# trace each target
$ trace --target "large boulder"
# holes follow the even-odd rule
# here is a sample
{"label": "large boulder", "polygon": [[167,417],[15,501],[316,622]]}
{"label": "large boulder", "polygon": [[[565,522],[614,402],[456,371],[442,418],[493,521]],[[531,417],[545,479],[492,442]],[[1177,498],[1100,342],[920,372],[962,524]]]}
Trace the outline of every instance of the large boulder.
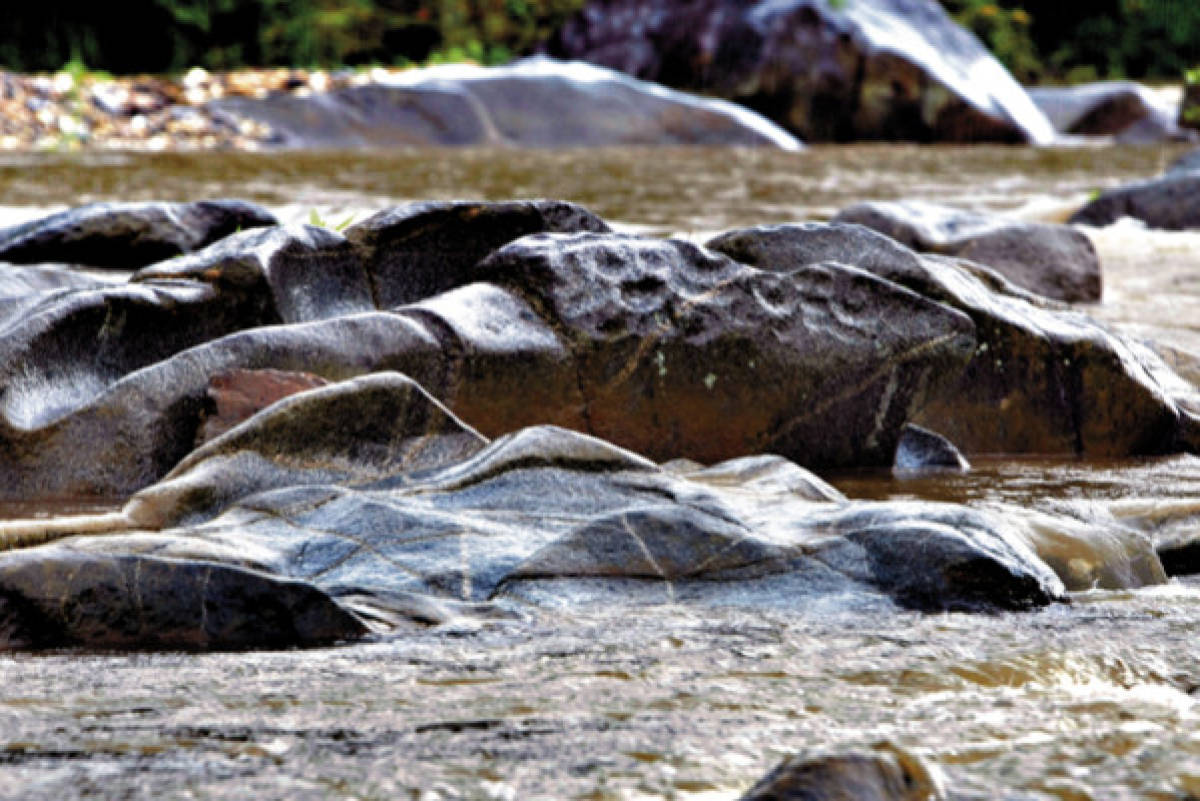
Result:
{"label": "large boulder", "polygon": [[1111,136],[1119,143],[1134,144],[1149,144],[1167,141],[1192,139],[1197,135],[1177,124],[1178,109],[1153,90],[1141,84],[1127,81],[1108,81],[1073,86],[1029,88],[1028,92],[1033,101],[1045,114],[1058,133],[1086,136]]}
{"label": "large boulder", "polygon": [[848,504],[814,478],[796,487],[794,465],[758,465],[745,483],[730,480],[745,468],[715,469],[723,477],[692,480],[594,437],[553,427],[525,428],[489,443],[413,382],[397,373],[381,373],[293,395],[198,450],[159,483],[136,495],[122,513],[130,531],[69,538],[0,555],[0,646],[77,644],[110,647],[215,647],[317,643],[374,629],[386,631],[486,609],[607,607],[651,603],[768,605],[803,613],[842,608],[965,610],[1028,609],[1063,597],[1063,584],[1025,543],[1018,529],[997,516],[940,504]]}
{"label": "large boulder", "polygon": [[1200,173],[1189,169],[1178,169],[1158,177],[1117,187],[1103,192],[1070,217],[1069,223],[1096,226],[1108,226],[1125,216],[1141,221],[1149,228],[1171,230],[1191,230],[1200,228]]}
{"label": "large boulder", "polygon": [[[772,451],[809,466],[890,465],[900,429],[963,366],[975,348],[973,325],[963,314],[863,271],[834,264],[812,264],[783,274],[761,271],[681,241],[608,234],[543,234],[512,241],[481,262],[473,273],[478,282],[385,313],[369,312],[244,329],[179,352],[164,345],[155,363],[139,360],[136,371],[99,373],[85,359],[87,332],[76,338],[71,366],[89,382],[67,381],[54,371],[59,354],[25,366],[18,351],[4,364],[6,386],[0,422],[0,447],[12,457],[0,461],[0,495],[23,497],[76,493],[125,494],[154,481],[192,448],[203,420],[211,376],[233,368],[305,371],[333,381],[388,368],[413,376],[464,419],[491,437],[541,422],[593,433],[661,460],[684,456],[707,462]],[[191,292],[222,297],[224,266],[201,269],[215,283],[181,282]],[[125,329],[122,347],[135,354],[145,349],[139,329]],[[29,411],[56,391],[69,399],[52,413]],[[277,291],[252,294],[270,315],[280,308]],[[108,446],[104,459],[94,459],[80,443]],[[244,272],[257,287],[259,262]],[[239,276],[246,263],[221,262]],[[143,291],[158,279],[130,286]]]}
{"label": "large boulder", "polygon": [[969,454],[1006,453],[1058,454],[1097,457],[1194,451],[1200,446],[1200,403],[1195,390],[1145,347],[1114,333],[1082,314],[1050,305],[965,261],[939,256],[919,256],[888,237],[856,224],[809,224],[747,228],[717,236],[707,246],[760,269],[790,272],[803,265],[834,260],[860,268],[970,316],[976,327],[978,344],[969,364],[932,402],[922,407],[911,420],[944,435]]}
{"label": "large boulder", "polygon": [[214,112],[267,124],[274,133],[273,143],[285,147],[388,147],[412,145],[453,146],[508,145],[535,147],[653,145],[771,146],[794,150],[802,146],[794,137],[758,114],[727,102],[685,94],[590,65],[533,58],[504,67],[484,68],[467,65],[451,65],[413,70],[389,82],[334,90],[325,94],[309,96],[282,94],[261,99],[234,97],[210,102]]}
{"label": "large boulder", "polygon": [[1012,77],[973,35],[955,23],[935,0],[856,0],[844,3],[815,0],[738,2],[719,0],[681,3],[676,0],[593,0],[553,36],[546,48],[554,56],[581,59],[617,69],[646,80],[735,100],[769,117],[805,140],[904,139],[923,141],[994,141],[1049,143],[1056,136],[1051,125]]}
{"label": "large boulder", "polygon": [[260,206],[238,200],[216,200],[185,203],[95,203],[71,209],[0,230],[0,262],[27,264],[54,262],[131,269],[202,248],[236,231],[278,224],[276,218]]}
{"label": "large boulder", "polygon": [[1011,220],[998,215],[983,214],[921,201],[865,202],[846,207],[834,217],[834,222],[856,223],[876,230],[915,250],[960,257],[991,267],[1018,286],[1047,297],[1070,302],[1095,302],[1101,299],[1102,281],[1100,263],[1094,247],[1087,236],[1069,226]]}

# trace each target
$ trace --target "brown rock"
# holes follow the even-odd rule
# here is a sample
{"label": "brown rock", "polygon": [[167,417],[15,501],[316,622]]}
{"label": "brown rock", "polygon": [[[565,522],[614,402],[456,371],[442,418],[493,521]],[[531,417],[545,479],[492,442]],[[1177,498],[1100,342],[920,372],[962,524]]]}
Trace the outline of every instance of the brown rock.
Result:
{"label": "brown rock", "polygon": [[210,408],[198,433],[197,446],[214,439],[278,400],[328,383],[324,378],[308,373],[268,369],[239,369],[224,370],[212,377],[208,390],[208,401]]}

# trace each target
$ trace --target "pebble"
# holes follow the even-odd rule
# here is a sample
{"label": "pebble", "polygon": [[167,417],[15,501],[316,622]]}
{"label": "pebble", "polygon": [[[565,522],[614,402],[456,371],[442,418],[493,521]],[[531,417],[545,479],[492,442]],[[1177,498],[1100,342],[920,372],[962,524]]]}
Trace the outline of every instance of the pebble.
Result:
{"label": "pebble", "polygon": [[305,96],[387,80],[402,70],[377,67],[365,72],[294,69],[262,69],[213,74],[197,66],[178,77],[137,76],[120,77],[62,72],[51,75],[24,75],[0,70],[0,151],[103,149],[156,151],[167,150],[258,150],[270,147],[275,138],[269,126],[206,107],[209,101],[225,97],[265,97],[279,92]]}

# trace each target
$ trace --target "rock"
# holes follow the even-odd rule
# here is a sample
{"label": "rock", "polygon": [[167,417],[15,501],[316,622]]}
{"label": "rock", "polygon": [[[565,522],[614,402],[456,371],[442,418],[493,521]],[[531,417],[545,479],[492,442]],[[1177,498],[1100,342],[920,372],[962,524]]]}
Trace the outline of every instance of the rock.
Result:
{"label": "rock", "polygon": [[1195,135],[1177,125],[1177,109],[1145,85],[1127,81],[1108,81],[1065,87],[1037,87],[1028,89],[1029,96],[1045,114],[1058,133],[1091,136],[1112,136],[1119,142],[1129,144],[1148,144],[1176,140],[1187,140]]}
{"label": "rock", "polygon": [[218,373],[209,380],[208,395],[212,408],[205,417],[197,442],[198,446],[225,433],[237,425],[273,403],[291,395],[328,384],[324,379],[308,373],[267,369],[263,370],[234,369]]}
{"label": "rock", "polygon": [[[809,468],[890,463],[900,429],[942,381],[951,380],[973,345],[973,329],[960,314],[861,270],[828,263],[801,265],[780,273],[761,271],[685,242],[614,235],[579,234],[530,236],[501,248],[479,266],[480,275],[522,296],[564,340],[575,360],[586,431],[660,461],[682,456],[708,463],[763,452],[777,453]],[[498,433],[485,411],[470,412],[449,404],[487,434]],[[885,330],[877,325],[879,318],[892,321]]]}
{"label": "rock", "polygon": [[757,783],[742,797],[740,801],[940,801],[946,797],[937,772],[918,757],[906,751],[891,746],[872,751],[815,757],[794,756],[787,758]]}
{"label": "rock", "polygon": [[528,234],[551,232],[607,232],[611,229],[603,220],[578,205],[559,201],[539,200],[494,203],[472,202],[425,202],[403,205],[378,213],[346,230],[345,235],[359,250],[372,276],[379,308],[388,308],[424,299],[474,280],[473,270],[479,261],[503,245]]}
{"label": "rock", "polygon": [[1189,151],[1178,158],[1166,169],[1165,174],[1192,172],[1200,170],[1200,149]]}
{"label": "rock", "polygon": [[707,243],[710,248],[762,269],[790,272],[805,264],[836,258],[969,315],[976,327],[978,341],[974,356],[948,387],[909,419],[944,435],[967,453],[1032,453],[1101,457],[1193,451],[1199,446],[1200,403],[1194,390],[1144,346],[1111,332],[1081,313],[1055,307],[988,277],[969,262],[938,256],[919,256],[887,237],[860,226],[838,223],[768,226],[728,232]]}
{"label": "rock", "polygon": [[[1,646],[67,643],[111,647],[202,647],[289,642],[309,644],[364,631],[418,625],[439,605],[516,610],[529,604],[549,609],[667,602],[778,607],[817,614],[832,608],[1027,609],[1062,598],[1062,584],[1001,518],[946,504],[858,504],[811,498],[752,469],[749,481],[737,483],[747,465],[714,466],[707,482],[689,480],[595,437],[546,426],[523,429],[488,442],[412,381],[395,373],[380,373],[290,396],[193,453],[160,482],[134,496],[122,513],[130,528],[0,553]],[[254,618],[251,601],[275,593]]]}
{"label": "rock", "polygon": [[591,65],[534,59],[494,68],[451,65],[408,71],[383,83],[345,88],[306,97],[281,93],[261,99],[237,97],[211,101],[209,107],[219,113],[267,125],[274,132],[273,144],[285,147],[329,147],[460,146],[501,145],[535,147],[653,145],[773,146],[793,150],[802,147],[794,137],[759,115],[727,102],[684,94]]}
{"label": "rock", "polygon": [[0,649],[82,647],[97,649],[185,649],[190,650],[272,648],[321,645],[362,636],[367,630],[361,621],[311,584],[208,561],[159,558],[151,554],[92,554],[56,545],[0,554]]}
{"label": "rock", "polygon": [[239,230],[277,224],[275,217],[257,205],[237,200],[217,200],[188,203],[98,203],[86,205],[0,230],[0,261],[25,264],[56,262],[126,269],[135,269],[154,262],[196,250]]}
{"label": "rock", "polygon": [[1163,176],[1106,190],[1070,217],[1069,223],[1097,226],[1109,225],[1124,217],[1130,217],[1140,221],[1150,228],[1170,230],[1188,230],[1200,228],[1200,174],[1185,169],[1171,171]]}
{"label": "rock", "polygon": [[844,209],[834,218],[834,222],[857,223],[878,231],[916,250],[960,257],[991,267],[1018,286],[1047,297],[1070,302],[1095,302],[1100,300],[1102,284],[1100,264],[1094,246],[1086,235],[1068,226],[1010,220],[996,215],[981,214],[925,202],[861,202]]}
{"label": "rock", "polygon": [[184,280],[208,283],[224,297],[245,296],[257,298],[262,305],[270,309],[275,320],[287,323],[317,320],[376,309],[377,282],[368,270],[354,246],[337,233],[318,226],[300,225],[296,226],[260,228],[234,234],[198,252],[145,267],[133,276],[134,282]]}
{"label": "rock", "polygon": [[806,140],[903,139],[922,141],[992,141],[1050,143],[1054,138],[1054,129],[1022,89],[974,36],[957,25],[934,0],[861,0],[837,4],[808,0],[738,3],[722,0],[683,4],[671,0],[594,0],[556,32],[546,47],[551,56],[580,59],[617,69],[642,79],[734,100],[758,111]]}
{"label": "rock", "polygon": [[903,427],[896,450],[892,470],[899,475],[908,475],[940,471],[967,472],[970,468],[968,461],[950,441],[938,434],[913,424],[907,424]]}

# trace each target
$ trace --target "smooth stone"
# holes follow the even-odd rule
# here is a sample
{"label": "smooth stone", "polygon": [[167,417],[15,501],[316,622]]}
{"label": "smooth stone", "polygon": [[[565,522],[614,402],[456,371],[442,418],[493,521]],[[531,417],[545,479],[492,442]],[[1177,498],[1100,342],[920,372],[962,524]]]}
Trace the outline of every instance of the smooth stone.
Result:
{"label": "smooth stone", "polygon": [[160,260],[199,249],[237,231],[254,227],[276,225],[278,220],[263,208],[241,200],[214,200],[185,203],[94,203],[60,212],[0,230],[0,261],[28,264],[53,262],[125,269],[135,269]]}
{"label": "smooth stone", "polygon": [[179,280],[197,281],[212,285],[222,296],[255,298],[278,321],[288,323],[318,320],[377,309],[375,283],[354,246],[338,233],[312,225],[260,227],[234,234],[200,251],[147,266],[133,275],[133,282]]}
{"label": "smooth stone", "polygon": [[260,122],[272,128],[274,144],[284,147],[348,148],[414,146],[485,146],[564,147],[661,145],[769,146],[798,151],[802,146],[792,135],[754,112],[728,102],[679,92],[593,65],[536,58],[500,67],[483,68],[470,65],[447,65],[412,70],[388,82],[301,97],[284,93],[260,99],[237,97],[218,99],[207,104],[217,115]]}
{"label": "smooth stone", "polygon": [[537,200],[489,203],[471,201],[410,203],[380,212],[346,229],[345,237],[357,247],[372,276],[378,307],[384,309],[424,299],[476,280],[475,267],[485,257],[505,244],[528,234],[555,232],[607,232],[611,230],[604,221],[583,207],[563,201]]}
{"label": "smooth stone", "polygon": [[1173,170],[1162,176],[1106,190],[1069,217],[1069,223],[1096,226],[1107,226],[1124,217],[1129,217],[1140,221],[1150,228],[1169,230],[1191,230],[1200,228],[1200,174],[1190,170]]}
{"label": "smooth stone", "polygon": [[939,432],[968,454],[1021,453],[1109,457],[1196,451],[1200,446],[1200,396],[1145,346],[1110,331],[1084,314],[1059,307],[1014,287],[991,271],[960,259],[931,255],[921,256],[877,232],[858,225],[810,223],[759,227],[728,232],[713,239],[707,246],[765,270],[793,271],[800,265],[836,258],[968,315],[977,327],[977,347],[966,368],[907,420]]}
{"label": "smooth stone", "polygon": [[1105,81],[1074,86],[1054,87],[1034,87],[1027,90],[1034,103],[1044,112],[1058,133],[1087,136],[1112,136],[1118,142],[1126,144],[1149,144],[1190,139],[1196,136],[1177,124],[1177,109],[1160,98],[1154,91],[1139,83],[1128,81]]}
{"label": "smooth stone", "polygon": [[969,462],[949,440],[937,433],[910,423],[904,426],[896,449],[893,465],[893,472],[900,475],[909,475],[943,471],[958,472],[968,472],[970,468]]}
{"label": "smooth stone", "polygon": [[551,55],[585,60],[666,85],[731,99],[758,111],[809,142],[869,139],[932,141],[988,141],[1052,143],[1054,128],[1014,79],[971,33],[957,25],[935,0],[860,0],[836,4],[810,0],[740,3],[724,0],[682,3],[673,0],[595,0],[566,22],[545,45]]}
{"label": "smooth stone", "polygon": [[915,250],[959,257],[987,265],[1020,287],[1049,298],[1070,302],[1097,302],[1101,299],[1102,281],[1099,259],[1091,240],[1083,233],[1069,226],[1015,221],[996,215],[987,215],[920,201],[859,203],[842,210],[834,217],[833,222],[856,223],[874,229]]}

